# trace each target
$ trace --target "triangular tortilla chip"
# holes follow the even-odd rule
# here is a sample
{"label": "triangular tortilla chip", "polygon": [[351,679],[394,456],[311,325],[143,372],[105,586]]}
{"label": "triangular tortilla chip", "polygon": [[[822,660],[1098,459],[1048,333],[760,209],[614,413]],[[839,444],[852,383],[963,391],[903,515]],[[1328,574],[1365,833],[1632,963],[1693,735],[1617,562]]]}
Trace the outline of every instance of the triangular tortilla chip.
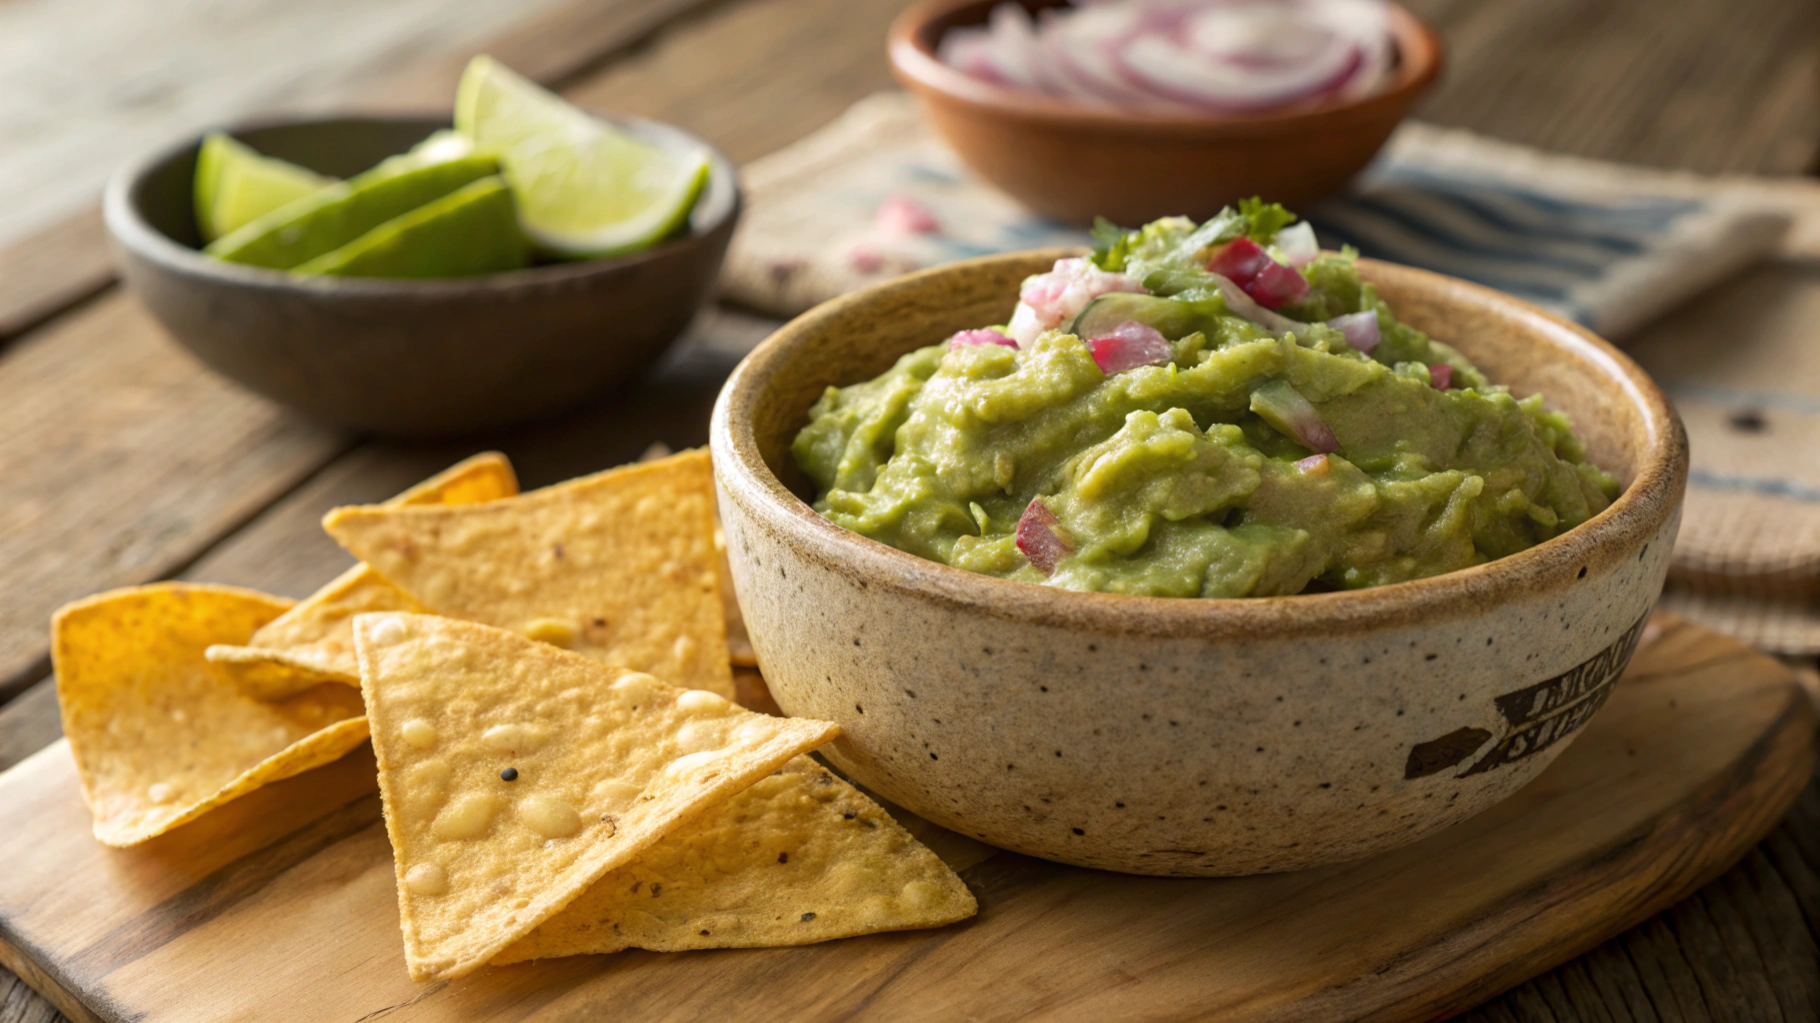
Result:
{"label": "triangular tortilla chip", "polygon": [[[279,699],[325,681],[359,686],[358,666],[353,648],[351,622],[355,614],[385,611],[421,612],[426,609],[362,563],[351,568],[275,620],[260,628],[245,646],[216,645],[207,650],[208,659],[223,665],[250,693],[265,699]],[[519,490],[512,466],[503,454],[490,452],[473,456],[416,485],[385,503],[384,507],[477,503],[515,495]]]}
{"label": "triangular tortilla chip", "polygon": [[603,874],[629,862],[664,835],[839,732],[833,723],[755,715],[707,692],[680,690],[643,673],[616,669],[510,631],[430,615],[372,614],[357,617],[355,631],[388,831],[394,853],[407,964],[416,980],[447,979],[472,971],[560,910]]}
{"label": "triangular tortilla chip", "polygon": [[876,804],[806,756],[801,756],[657,842],[635,861],[605,875],[566,908],[492,959],[495,964],[635,948],[659,951],[796,945],[885,931],[942,926],[974,915],[978,903],[958,876]]}
{"label": "triangular tortilla chip", "polygon": [[333,510],[323,524],[336,540],[434,613],[509,629],[615,666],[649,672],[676,686],[708,690],[731,699],[733,689],[712,533],[713,481],[706,451],[691,451],[656,461],[623,467],[514,497],[478,505],[397,508],[353,507]]}
{"label": "triangular tortilla chip", "polygon": [[209,643],[239,643],[292,605],[290,601],[232,587],[166,583],[104,593],[61,608],[53,620],[53,654],[62,719],[100,842],[115,846],[133,846],[254,789],[338,758],[367,738],[359,692],[340,685],[319,686],[277,703],[254,699],[203,655]]}

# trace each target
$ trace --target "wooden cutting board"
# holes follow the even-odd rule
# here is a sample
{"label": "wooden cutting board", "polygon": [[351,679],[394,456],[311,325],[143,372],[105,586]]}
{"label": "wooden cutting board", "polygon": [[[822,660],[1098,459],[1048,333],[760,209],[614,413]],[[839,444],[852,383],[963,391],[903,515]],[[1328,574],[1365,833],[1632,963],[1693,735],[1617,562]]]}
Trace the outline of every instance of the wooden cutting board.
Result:
{"label": "wooden cutting board", "polygon": [[59,742],[0,776],[0,959],[77,1021],[201,1021],[1018,1019],[1398,1020],[1444,1018],[1571,957],[1676,901],[1724,869],[1767,832],[1803,788],[1814,766],[1815,708],[1783,666],[1701,628],[1665,616],[1653,623],[1630,670],[1582,736],[1537,780],[1497,808],[1409,847],[1360,863],[1290,874],[1219,880],[1141,878],[1070,868],[934,836],[981,899],[980,917],[961,925],[788,949],[590,956],[485,970],[461,981],[422,987],[409,981],[402,961],[390,858],[367,752],[261,791],[136,850],[110,850],[93,841],[66,744]]}

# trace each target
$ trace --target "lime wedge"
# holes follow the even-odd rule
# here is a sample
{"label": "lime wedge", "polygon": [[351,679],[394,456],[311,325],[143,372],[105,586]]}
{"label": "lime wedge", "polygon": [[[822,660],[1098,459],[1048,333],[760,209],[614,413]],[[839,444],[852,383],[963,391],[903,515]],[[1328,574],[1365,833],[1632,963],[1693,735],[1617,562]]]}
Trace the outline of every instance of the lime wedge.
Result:
{"label": "lime wedge", "polygon": [[455,127],[472,139],[480,151],[497,153],[513,190],[522,227],[539,246],[561,256],[581,258],[613,255],[649,247],[683,225],[709,178],[708,154],[698,149],[680,150],[656,146],[592,117],[484,55],[469,62],[458,89]]}
{"label": "lime wedge", "polygon": [[471,156],[416,166],[382,165],[346,181],[331,185],[254,220],[206,247],[205,252],[227,261],[287,270],[348,244],[382,224],[440,198],[473,181],[498,173],[499,164],[492,156]]}
{"label": "lime wedge", "polygon": [[384,223],[351,242],[294,268],[294,273],[395,278],[436,278],[457,277],[522,268],[528,261],[528,246],[517,224],[511,192],[500,175],[478,179],[438,199]]}
{"label": "lime wedge", "polygon": [[210,242],[256,218],[314,192],[335,180],[289,162],[264,156],[222,132],[208,133],[199,148],[194,184],[194,207],[198,226],[204,242]]}

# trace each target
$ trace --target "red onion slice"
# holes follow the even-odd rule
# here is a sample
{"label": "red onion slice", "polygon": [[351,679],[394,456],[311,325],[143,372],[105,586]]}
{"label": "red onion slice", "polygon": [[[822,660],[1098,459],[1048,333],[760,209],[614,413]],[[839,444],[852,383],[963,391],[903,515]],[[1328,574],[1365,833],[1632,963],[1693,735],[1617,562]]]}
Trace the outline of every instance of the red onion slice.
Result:
{"label": "red onion slice", "polygon": [[1173,346],[1156,328],[1128,319],[1117,325],[1109,334],[1093,338],[1086,342],[1097,365],[1108,376],[1145,366],[1163,365],[1171,361],[1174,355]]}
{"label": "red onion slice", "polygon": [[1015,532],[1015,544],[1031,563],[1046,576],[1052,575],[1058,562],[1073,551],[1073,546],[1059,529],[1059,518],[1037,499],[1033,499],[1020,517]]}
{"label": "red onion slice", "polygon": [[1276,309],[1299,301],[1307,295],[1310,289],[1306,279],[1294,268],[1272,261],[1250,283],[1241,285],[1248,294],[1268,309]]}
{"label": "red onion slice", "polygon": [[1215,272],[1213,276],[1225,300],[1228,311],[1244,319],[1257,324],[1274,333],[1306,333],[1308,324],[1285,317],[1266,308],[1254,300],[1238,283]]}
{"label": "red onion slice", "polygon": [[1274,379],[1254,390],[1251,396],[1250,408],[1274,428],[1301,443],[1312,451],[1323,454],[1335,452],[1339,447],[1337,439],[1313,405],[1286,380]]}
{"label": "red onion slice", "polygon": [[1372,353],[1382,339],[1379,321],[1375,311],[1367,310],[1361,312],[1342,315],[1326,321],[1328,325],[1341,331],[1352,348],[1368,355]]}
{"label": "red onion slice", "polygon": [[1240,237],[1217,248],[1210,256],[1207,263],[1207,269],[1230,279],[1243,286],[1255,279],[1272,261],[1268,254],[1249,237]]}
{"label": "red onion slice", "polygon": [[1280,230],[1273,240],[1273,244],[1288,265],[1298,268],[1305,266],[1315,260],[1320,254],[1319,243],[1310,224],[1304,221]]}
{"label": "red onion slice", "polygon": [[1119,67],[1128,80],[1164,97],[1214,111],[1247,111],[1283,106],[1317,97],[1343,87],[1364,62],[1359,46],[1333,36],[1314,57],[1285,65],[1212,61],[1156,35],[1142,35],[1128,42],[1118,50]]}
{"label": "red onion slice", "polygon": [[984,344],[1001,346],[1015,349],[1019,346],[1014,340],[995,330],[987,329],[957,331],[948,341],[949,347],[980,345]]}
{"label": "red onion slice", "polygon": [[1445,364],[1439,364],[1429,366],[1429,378],[1431,386],[1439,390],[1451,390],[1452,384],[1453,366]]}

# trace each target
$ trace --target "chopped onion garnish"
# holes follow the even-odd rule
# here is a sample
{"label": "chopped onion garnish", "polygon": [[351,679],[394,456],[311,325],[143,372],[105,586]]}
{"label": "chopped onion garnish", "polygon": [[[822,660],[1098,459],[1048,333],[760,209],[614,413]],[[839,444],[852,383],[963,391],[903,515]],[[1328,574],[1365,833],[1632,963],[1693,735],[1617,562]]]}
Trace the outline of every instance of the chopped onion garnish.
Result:
{"label": "chopped onion garnish", "polygon": [[1341,331],[1352,348],[1368,355],[1372,353],[1381,340],[1381,331],[1377,313],[1371,309],[1356,313],[1346,314],[1326,321],[1328,325]]}
{"label": "chopped onion garnish", "polygon": [[1280,230],[1273,240],[1273,244],[1288,265],[1299,268],[1307,265],[1320,255],[1319,243],[1309,222],[1303,221]]}
{"label": "chopped onion garnish", "polygon": [[1108,334],[1090,339],[1086,342],[1097,365],[1108,376],[1141,367],[1167,364],[1173,357],[1173,346],[1155,327],[1130,320],[1117,324]]}
{"label": "chopped onion garnish", "polygon": [[1364,97],[1383,89],[1396,64],[1385,0],[1164,0],[1132,3],[1095,3],[1043,10],[1035,21],[1020,3],[1002,3],[992,10],[987,25],[949,29],[937,47],[941,61],[979,79],[1086,104],[1152,111],[1221,113],[1265,110]]}
{"label": "chopped onion garnish", "polygon": [[1033,499],[1020,517],[1015,530],[1015,545],[1044,576],[1052,575],[1058,562],[1073,551],[1073,546],[1059,529],[1059,518],[1037,499]]}
{"label": "chopped onion garnish", "polygon": [[1446,364],[1438,364],[1429,366],[1429,377],[1431,386],[1440,390],[1451,390],[1452,384],[1453,366]]}
{"label": "chopped onion garnish", "polygon": [[1008,334],[1022,346],[1028,347],[1044,331],[1072,321],[1094,299],[1106,294],[1118,292],[1146,293],[1141,284],[1128,275],[1103,271],[1085,258],[1066,258],[1057,261],[1052,271],[1027,278],[1020,291],[1020,300],[1008,325]]}
{"label": "chopped onion garnish", "polygon": [[1221,246],[1212,253],[1207,264],[1207,269],[1214,273],[1224,276],[1243,286],[1256,279],[1273,261],[1268,254],[1250,238],[1242,236]]}
{"label": "chopped onion garnish", "polygon": [[1250,297],[1240,285],[1230,279],[1216,273],[1213,276],[1225,299],[1228,311],[1278,334],[1294,333],[1305,333],[1309,325],[1283,316],[1263,307]]}
{"label": "chopped onion garnish", "polygon": [[1017,343],[999,331],[988,329],[976,329],[957,332],[949,340],[949,346],[967,346],[987,344],[1013,348],[1018,348]]}
{"label": "chopped onion garnish", "polygon": [[1210,257],[1207,266],[1211,272],[1235,282],[1248,295],[1265,308],[1274,309],[1299,300],[1309,292],[1309,286],[1298,270],[1277,262],[1255,242],[1246,237],[1240,237],[1216,249]]}
{"label": "chopped onion garnish", "polygon": [[1285,380],[1274,379],[1254,390],[1251,396],[1250,408],[1278,431],[1296,440],[1311,450],[1322,454],[1336,452],[1339,447],[1337,439],[1311,402]]}
{"label": "chopped onion garnish", "polygon": [[1310,286],[1298,270],[1272,260],[1250,284],[1240,283],[1247,293],[1265,307],[1274,309],[1299,301],[1309,293]]}
{"label": "chopped onion garnish", "polygon": [[929,208],[908,195],[894,194],[886,198],[881,204],[875,216],[875,228],[887,235],[931,234],[940,231],[940,222]]}
{"label": "chopped onion garnish", "polygon": [[1330,462],[1327,454],[1321,453],[1293,462],[1294,467],[1304,474],[1314,478],[1324,478],[1330,473]]}

